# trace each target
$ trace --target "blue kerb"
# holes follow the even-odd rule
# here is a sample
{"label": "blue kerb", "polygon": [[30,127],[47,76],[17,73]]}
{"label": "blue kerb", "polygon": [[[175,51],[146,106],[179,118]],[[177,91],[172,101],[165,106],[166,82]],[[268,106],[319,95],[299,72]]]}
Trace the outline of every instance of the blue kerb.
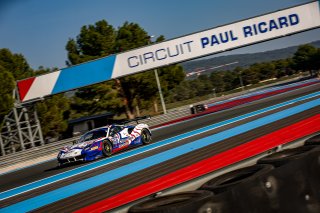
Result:
{"label": "blue kerb", "polygon": [[246,118],[253,116],[291,104],[300,101],[315,97],[320,95],[320,91],[315,93],[311,94],[295,99],[279,104],[262,109],[240,116],[230,119],[195,130],[170,138],[166,139],[162,141],[138,148],[122,154],[116,155],[111,158],[109,158],[99,161],[65,172],[31,183],[0,193],[0,200],[5,199],[11,196],[31,190],[35,188],[55,182],[76,175],[107,164],[138,154],[142,152],[148,151],[164,145],[169,144],[182,139],[198,134],[235,122],[239,121]]}
{"label": "blue kerb", "polygon": [[247,114],[230,119],[195,130],[170,138],[164,140],[147,146],[140,147],[136,149],[106,159],[96,162],[65,172],[31,183],[0,193],[0,200],[5,199],[11,196],[31,190],[35,188],[55,182],[76,175],[107,164],[138,154],[142,152],[148,151],[164,145],[169,144],[182,139],[198,134],[235,122],[239,121],[246,118],[272,110],[300,101],[315,97],[320,95],[320,91],[315,93],[311,94],[292,100],[283,103],[268,107],[263,109],[248,113]]}

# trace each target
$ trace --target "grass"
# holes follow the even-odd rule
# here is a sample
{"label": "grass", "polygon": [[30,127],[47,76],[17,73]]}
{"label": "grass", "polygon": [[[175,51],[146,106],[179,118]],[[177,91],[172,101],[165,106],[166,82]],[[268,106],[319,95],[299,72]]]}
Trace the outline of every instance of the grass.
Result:
{"label": "grass", "polygon": [[[202,96],[198,96],[191,99],[184,100],[176,102],[170,103],[166,103],[166,109],[168,110],[190,105],[215,98],[213,94],[211,93],[212,94],[207,94]],[[279,83],[288,80],[293,79],[299,77],[303,77],[308,76],[308,73],[299,73],[301,74],[290,75],[292,76],[287,76],[277,79],[263,82],[252,85],[246,86],[244,87],[245,91],[243,92],[248,92],[248,90],[256,89],[257,88],[267,86],[275,83]],[[152,110],[152,107],[148,109],[140,109],[140,114],[143,115],[153,115],[151,116],[159,115],[163,113],[163,110],[160,101],[158,101],[158,107],[159,111],[160,112],[156,113]],[[216,94],[216,98],[220,97],[233,94],[238,93],[242,91],[242,88],[236,88],[236,89],[219,93]],[[123,114],[119,115],[114,118],[120,119],[123,119],[127,117]]]}

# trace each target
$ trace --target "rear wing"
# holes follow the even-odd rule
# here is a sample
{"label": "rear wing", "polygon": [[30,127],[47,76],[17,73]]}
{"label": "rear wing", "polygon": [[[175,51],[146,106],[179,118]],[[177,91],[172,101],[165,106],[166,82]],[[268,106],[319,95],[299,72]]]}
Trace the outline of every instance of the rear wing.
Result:
{"label": "rear wing", "polygon": [[126,124],[132,122],[137,122],[135,123],[139,124],[139,121],[148,119],[149,121],[151,118],[151,116],[149,115],[145,116],[143,116],[137,117],[133,119],[127,119],[119,122],[119,124]]}

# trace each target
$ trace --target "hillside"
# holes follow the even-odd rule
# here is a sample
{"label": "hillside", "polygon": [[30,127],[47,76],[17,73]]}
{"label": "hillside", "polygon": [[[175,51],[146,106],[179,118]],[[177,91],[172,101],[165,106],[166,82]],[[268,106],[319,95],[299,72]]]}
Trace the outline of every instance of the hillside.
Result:
{"label": "hillside", "polygon": [[[251,65],[251,64],[269,61],[283,59],[287,58],[292,57],[297,50],[299,46],[294,46],[286,48],[269,51],[255,53],[245,54],[237,54],[233,55],[223,56],[207,59],[185,62],[181,64],[187,73],[194,71],[198,69],[207,69],[211,67],[214,67],[235,62],[239,62],[228,66],[224,68],[214,69],[215,71],[220,70],[227,70],[225,69],[231,70],[238,66],[241,67],[246,67]],[[310,44],[320,49],[320,40],[310,43]]]}

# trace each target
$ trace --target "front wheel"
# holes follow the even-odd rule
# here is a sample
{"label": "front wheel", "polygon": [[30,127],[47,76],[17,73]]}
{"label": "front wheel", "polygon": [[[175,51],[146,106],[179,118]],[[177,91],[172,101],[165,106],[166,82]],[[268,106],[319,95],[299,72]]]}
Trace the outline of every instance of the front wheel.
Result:
{"label": "front wheel", "polygon": [[111,143],[109,142],[111,141],[104,141],[103,144],[102,151],[104,156],[109,157],[113,154],[112,153],[113,148]]}
{"label": "front wheel", "polygon": [[151,141],[151,136],[150,132],[146,129],[143,129],[141,133],[141,140],[143,144],[149,144]]}

